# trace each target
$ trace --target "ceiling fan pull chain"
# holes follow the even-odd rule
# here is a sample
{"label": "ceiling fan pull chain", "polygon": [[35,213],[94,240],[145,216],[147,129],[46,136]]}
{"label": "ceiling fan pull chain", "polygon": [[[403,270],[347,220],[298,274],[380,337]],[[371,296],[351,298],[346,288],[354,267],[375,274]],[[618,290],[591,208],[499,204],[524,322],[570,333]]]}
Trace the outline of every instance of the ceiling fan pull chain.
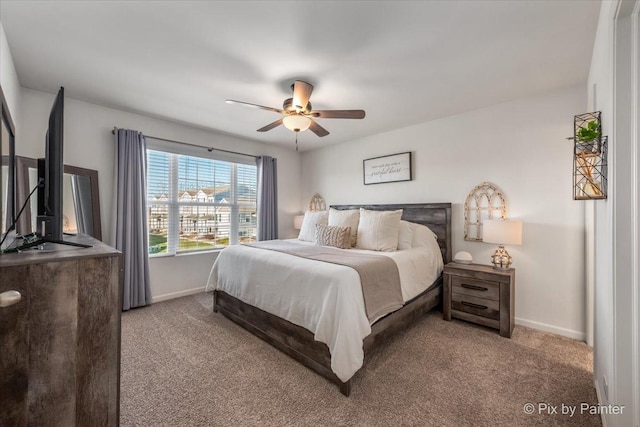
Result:
{"label": "ceiling fan pull chain", "polygon": [[296,137],[295,140],[296,148],[296,152],[298,152],[298,132],[295,133]]}

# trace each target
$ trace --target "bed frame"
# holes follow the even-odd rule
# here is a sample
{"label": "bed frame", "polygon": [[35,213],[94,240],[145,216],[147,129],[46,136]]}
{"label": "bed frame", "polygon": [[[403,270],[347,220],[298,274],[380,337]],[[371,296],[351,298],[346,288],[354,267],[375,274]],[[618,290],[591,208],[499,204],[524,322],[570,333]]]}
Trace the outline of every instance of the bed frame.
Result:
{"label": "bed frame", "polygon": [[[314,339],[314,335],[306,329],[241,301],[222,291],[214,290],[214,312],[219,312],[228,318],[311,369],[338,385],[342,394],[349,396],[351,388],[351,379],[344,383],[331,371],[331,356],[327,345]],[[400,331],[404,330],[433,308],[441,305],[443,280],[441,275],[427,290],[408,302],[400,309],[381,318],[372,325],[372,333],[363,341],[364,355],[364,367],[374,350]],[[390,210],[403,209],[402,219],[408,221],[428,226],[437,236],[445,264],[452,260],[451,230],[451,203],[430,203],[425,204],[359,205],[339,205],[330,207],[340,210],[363,208],[373,210]]]}

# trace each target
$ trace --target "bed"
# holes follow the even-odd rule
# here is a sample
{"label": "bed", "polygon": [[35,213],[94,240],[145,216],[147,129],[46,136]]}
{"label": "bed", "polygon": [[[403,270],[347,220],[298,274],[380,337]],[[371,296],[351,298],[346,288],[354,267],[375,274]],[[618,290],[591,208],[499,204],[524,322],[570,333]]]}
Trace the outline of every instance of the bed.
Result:
{"label": "bed", "polygon": [[[213,266],[208,288],[214,291],[214,311],[223,315],[339,386],[341,393],[350,396],[352,375],[364,365],[374,350],[387,339],[415,322],[424,314],[442,303],[442,276],[439,271],[431,277],[421,291],[404,285],[407,273],[401,273],[404,306],[378,319],[363,320],[357,309],[352,310],[336,309],[335,314],[300,310],[301,315],[296,314],[297,304],[305,304],[305,298],[312,299],[307,295],[302,298],[299,288],[305,288],[312,294],[316,287],[323,286],[322,280],[339,281],[338,276],[348,276],[349,267],[331,265],[321,262],[255,248],[237,247],[228,249],[222,261],[220,255]],[[330,207],[340,210],[364,208],[371,210],[403,210],[402,220],[427,226],[435,235],[435,251],[442,255],[440,264],[451,261],[451,203],[429,204],[357,205],[339,205]],[[399,265],[421,264],[411,259],[412,251],[387,254]],[[225,259],[229,266],[241,264],[242,268],[223,276],[217,271],[225,265]],[[349,293],[348,288],[342,287],[349,298],[362,299],[362,291]],[[308,279],[301,283],[295,269],[308,271]],[[275,295],[268,281],[278,281],[280,292]]]}

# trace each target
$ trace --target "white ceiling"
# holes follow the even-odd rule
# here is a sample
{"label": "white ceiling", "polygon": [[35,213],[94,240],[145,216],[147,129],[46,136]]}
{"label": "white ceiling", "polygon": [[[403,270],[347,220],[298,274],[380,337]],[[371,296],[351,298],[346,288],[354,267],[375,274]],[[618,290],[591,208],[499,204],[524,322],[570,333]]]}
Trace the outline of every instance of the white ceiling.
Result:
{"label": "white ceiling", "polygon": [[316,85],[311,100],[315,109],[364,109],[368,113],[364,120],[323,119],[317,121],[332,134],[320,139],[309,131],[299,134],[301,150],[346,141],[558,88],[586,82],[599,11],[600,1],[427,1],[423,2],[239,1],[229,2],[181,1],[1,1],[0,15],[22,86],[52,93],[62,84],[71,98],[220,131],[260,141],[293,146],[294,134],[283,127],[262,134],[255,130],[279,118],[278,114],[224,103],[227,98],[280,108],[293,80],[302,79]]}

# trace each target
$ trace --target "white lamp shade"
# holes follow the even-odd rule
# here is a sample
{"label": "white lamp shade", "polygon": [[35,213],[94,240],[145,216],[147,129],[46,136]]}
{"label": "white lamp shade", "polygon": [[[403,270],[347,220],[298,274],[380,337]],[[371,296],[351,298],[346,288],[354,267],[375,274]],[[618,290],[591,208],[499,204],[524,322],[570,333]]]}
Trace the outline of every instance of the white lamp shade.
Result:
{"label": "white lamp shade", "polygon": [[294,217],[294,229],[299,230],[301,229],[304,218],[304,215],[297,215],[295,216]]}
{"label": "white lamp shade", "polygon": [[501,245],[522,245],[522,221],[505,220],[499,219],[497,220],[485,220],[482,225],[483,229],[483,242],[494,243]]}
{"label": "white lamp shade", "polygon": [[307,117],[300,115],[290,115],[283,118],[283,123],[286,128],[290,130],[295,132],[299,132],[307,130],[310,126],[311,120]]}

